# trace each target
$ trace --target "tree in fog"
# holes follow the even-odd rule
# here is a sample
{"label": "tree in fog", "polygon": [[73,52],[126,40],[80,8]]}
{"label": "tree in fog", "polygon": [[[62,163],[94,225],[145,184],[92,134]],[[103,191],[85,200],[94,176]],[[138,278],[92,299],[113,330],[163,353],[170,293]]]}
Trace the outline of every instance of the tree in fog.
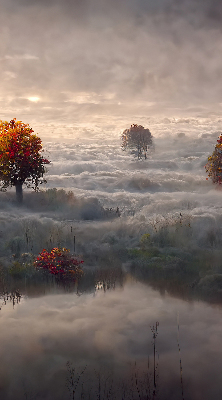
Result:
{"label": "tree in fog", "polygon": [[16,197],[18,202],[21,203],[23,199],[23,184],[36,190],[38,189],[38,185],[47,181],[42,177],[46,171],[45,164],[49,164],[49,161],[41,155],[42,148],[41,139],[32,132],[34,132],[30,126],[14,119],[9,122],[0,120],[0,184],[1,190],[5,190],[10,186],[15,186],[16,190]]}
{"label": "tree in fog", "polygon": [[152,136],[150,130],[145,128],[141,125],[133,124],[129,129],[125,129],[121,136],[122,138],[122,147],[125,151],[128,148],[132,150],[136,149],[137,156],[140,160],[143,156],[146,160],[148,149],[150,149],[153,145]]}
{"label": "tree in fog", "polygon": [[208,176],[212,179],[213,183],[221,184],[222,182],[222,134],[221,134],[218,139],[215,148],[211,156],[208,157],[208,161],[206,165],[205,166],[206,171],[208,174]]}

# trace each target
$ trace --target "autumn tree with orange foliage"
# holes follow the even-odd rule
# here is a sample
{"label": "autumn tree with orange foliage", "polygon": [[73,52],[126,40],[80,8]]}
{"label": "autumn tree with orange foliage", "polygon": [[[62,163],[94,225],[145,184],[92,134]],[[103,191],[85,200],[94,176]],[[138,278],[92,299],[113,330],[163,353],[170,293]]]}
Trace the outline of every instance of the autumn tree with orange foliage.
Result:
{"label": "autumn tree with orange foliage", "polygon": [[206,171],[208,174],[208,176],[212,179],[213,183],[220,184],[222,183],[222,134],[221,134],[218,139],[215,148],[211,156],[208,157],[208,161],[206,165],[205,166]]}
{"label": "autumn tree with orange foliage", "polygon": [[15,186],[17,200],[20,204],[23,199],[23,184],[36,190],[38,189],[38,185],[47,181],[42,177],[46,171],[45,164],[51,163],[41,155],[42,147],[41,139],[32,132],[34,132],[30,126],[14,119],[9,122],[0,120],[0,184],[1,190],[5,190],[10,186]]}
{"label": "autumn tree with orange foliage", "polygon": [[129,129],[125,129],[121,136],[122,140],[122,146],[123,150],[126,150],[127,148],[132,149],[136,149],[138,159],[140,159],[144,156],[145,160],[147,157],[147,152],[149,148],[153,146],[152,136],[150,130],[147,128],[145,128],[141,125],[133,124]]}

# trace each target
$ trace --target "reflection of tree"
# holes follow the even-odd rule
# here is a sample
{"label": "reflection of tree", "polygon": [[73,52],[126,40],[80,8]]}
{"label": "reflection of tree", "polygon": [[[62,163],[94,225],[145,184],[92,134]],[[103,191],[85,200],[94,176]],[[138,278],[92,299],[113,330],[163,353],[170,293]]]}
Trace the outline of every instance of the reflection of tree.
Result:
{"label": "reflection of tree", "polygon": [[4,291],[0,293],[0,298],[2,301],[2,303],[0,303],[0,311],[2,308],[2,306],[6,305],[9,300],[13,305],[13,308],[16,303],[20,303],[21,297],[22,297],[18,289],[12,292]]}
{"label": "reflection of tree", "polygon": [[95,290],[104,290],[104,292],[107,290],[115,290],[117,284],[121,286],[123,286],[123,280],[124,276],[122,270],[119,268],[113,268],[109,269],[100,269],[96,271],[95,280]]}
{"label": "reflection of tree", "polygon": [[21,298],[22,297],[19,289],[13,289],[9,290],[8,287],[9,287],[7,277],[4,269],[1,264],[0,266],[0,310],[1,310],[3,306],[7,304],[7,302],[11,302],[13,306],[13,308],[16,303],[18,304],[20,302]]}
{"label": "reflection of tree", "polygon": [[6,280],[5,271],[2,265],[0,263],[0,293],[4,292],[6,289]]}

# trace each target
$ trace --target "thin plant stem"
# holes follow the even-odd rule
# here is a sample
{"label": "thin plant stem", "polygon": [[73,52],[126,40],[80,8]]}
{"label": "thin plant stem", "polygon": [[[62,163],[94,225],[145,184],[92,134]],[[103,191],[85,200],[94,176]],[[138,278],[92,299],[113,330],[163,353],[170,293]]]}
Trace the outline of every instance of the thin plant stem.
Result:
{"label": "thin plant stem", "polygon": [[183,380],[183,378],[182,371],[183,373],[182,366],[181,351],[180,347],[179,338],[179,312],[177,315],[177,342],[179,354],[180,370],[180,378],[181,392],[182,400],[185,400],[184,397]]}

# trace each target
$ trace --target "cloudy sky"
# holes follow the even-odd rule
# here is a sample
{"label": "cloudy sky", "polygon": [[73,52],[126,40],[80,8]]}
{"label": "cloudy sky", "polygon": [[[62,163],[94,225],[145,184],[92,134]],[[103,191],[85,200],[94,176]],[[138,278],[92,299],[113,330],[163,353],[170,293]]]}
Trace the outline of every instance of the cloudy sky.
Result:
{"label": "cloudy sky", "polygon": [[220,0],[186,0],[182,2],[174,0],[22,0],[0,0],[0,52],[1,62],[0,66],[1,84],[0,99],[1,119],[16,117],[27,121],[85,123],[103,120],[108,124],[115,120],[130,120],[132,115],[137,116],[166,115],[171,116],[196,114],[207,115],[214,113],[220,114],[222,106],[222,62],[221,58],[222,42],[221,22],[222,16],[222,6]]}

